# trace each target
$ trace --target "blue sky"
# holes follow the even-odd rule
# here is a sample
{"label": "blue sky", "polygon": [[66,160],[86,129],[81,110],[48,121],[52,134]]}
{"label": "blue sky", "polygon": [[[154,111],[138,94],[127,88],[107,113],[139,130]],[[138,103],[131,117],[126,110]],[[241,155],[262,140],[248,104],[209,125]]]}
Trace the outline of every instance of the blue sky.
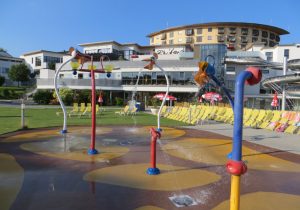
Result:
{"label": "blue sky", "polygon": [[0,0],[0,47],[4,48],[11,54],[17,57],[26,52],[43,49],[45,50],[58,51],[64,50],[81,43],[112,40],[122,43],[127,42],[134,42],[144,45],[148,45],[149,41],[146,35],[152,32],[170,27],[191,24],[207,22],[221,22],[225,21],[240,22],[251,22],[276,26],[288,30],[291,34],[280,37],[282,38],[281,44],[294,43],[300,43],[300,4],[298,0],[273,1],[251,0],[248,6],[245,1],[237,0],[224,1],[218,0],[213,1],[193,0],[126,0],[71,0]]}

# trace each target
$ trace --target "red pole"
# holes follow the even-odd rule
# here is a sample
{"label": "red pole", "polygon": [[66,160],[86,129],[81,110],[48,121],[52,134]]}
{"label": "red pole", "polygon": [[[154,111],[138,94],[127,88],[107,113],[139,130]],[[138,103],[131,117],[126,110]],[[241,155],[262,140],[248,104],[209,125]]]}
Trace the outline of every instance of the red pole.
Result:
{"label": "red pole", "polygon": [[157,136],[152,136],[151,141],[151,162],[150,164],[152,168],[156,168],[156,146]]}
{"label": "red pole", "polygon": [[157,139],[161,137],[161,135],[159,131],[157,131],[153,128],[150,129],[151,137],[151,149],[150,154],[151,152],[150,159],[151,157],[150,163],[151,167],[147,169],[147,174],[152,175],[156,175],[160,173],[160,171],[157,167],[156,169],[156,145]]}
{"label": "red pole", "polygon": [[98,152],[95,148],[95,140],[96,118],[96,105],[95,103],[96,99],[95,82],[95,75],[93,67],[93,55],[91,58],[91,77],[92,95],[92,103],[91,101],[92,107],[92,122],[91,139],[90,148],[88,152],[88,154],[97,154]]}

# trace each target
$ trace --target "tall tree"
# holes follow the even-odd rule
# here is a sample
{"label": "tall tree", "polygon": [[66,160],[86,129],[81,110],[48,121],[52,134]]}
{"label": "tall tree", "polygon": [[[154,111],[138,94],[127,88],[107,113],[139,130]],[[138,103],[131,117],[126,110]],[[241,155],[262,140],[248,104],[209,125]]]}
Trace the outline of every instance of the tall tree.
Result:
{"label": "tall tree", "polygon": [[12,65],[8,72],[8,77],[13,81],[17,81],[19,87],[19,82],[23,82],[31,80],[30,79],[30,71],[28,67],[23,63],[16,65]]}

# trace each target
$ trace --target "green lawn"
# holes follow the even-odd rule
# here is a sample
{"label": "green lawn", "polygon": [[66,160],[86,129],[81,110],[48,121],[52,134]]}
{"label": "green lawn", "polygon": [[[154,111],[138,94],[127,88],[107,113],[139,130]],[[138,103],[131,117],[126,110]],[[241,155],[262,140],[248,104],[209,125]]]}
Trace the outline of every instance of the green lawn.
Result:
{"label": "green lawn", "polygon": [[[130,126],[139,125],[151,125],[155,126],[157,121],[157,117],[153,115],[148,114],[141,112],[134,117],[128,116],[120,116],[114,113],[117,110],[108,109],[101,114],[101,115],[97,117],[97,125],[126,125]],[[28,128],[50,127],[53,126],[62,126],[63,122],[63,115],[57,116],[55,112],[61,112],[61,109],[49,108],[30,108],[25,111],[26,120],[25,121]],[[20,129],[20,112],[21,114],[20,108],[6,107],[0,107],[0,134],[2,134]],[[68,125],[91,125],[91,119],[86,117],[84,118],[73,117],[68,119]],[[173,126],[188,125],[181,122],[163,118],[161,120],[161,126]]]}

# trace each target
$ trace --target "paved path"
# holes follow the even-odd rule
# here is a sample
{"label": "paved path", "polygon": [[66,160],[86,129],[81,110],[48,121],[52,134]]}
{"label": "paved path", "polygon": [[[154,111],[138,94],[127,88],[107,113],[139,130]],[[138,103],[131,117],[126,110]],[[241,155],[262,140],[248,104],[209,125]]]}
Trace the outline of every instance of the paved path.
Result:
{"label": "paved path", "polygon": [[[255,129],[247,127],[243,129],[243,139],[253,143],[262,145],[274,148],[296,154],[300,154],[300,136],[295,134],[291,134],[281,133],[264,129]],[[233,135],[233,126],[229,124],[218,123],[212,122],[214,123],[201,125],[191,126],[185,126],[185,128],[189,128],[194,129],[207,131],[219,134],[230,137],[234,136]]]}

